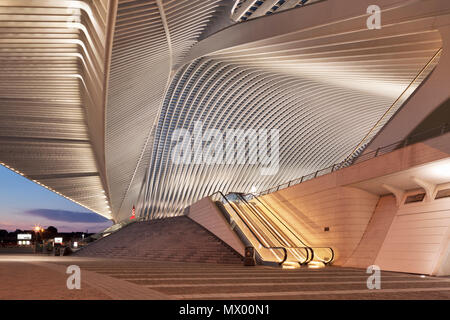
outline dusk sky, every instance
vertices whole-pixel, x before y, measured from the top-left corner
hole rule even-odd
[[[109,220],[84,208],[34,183],[2,166],[0,166],[0,229],[5,229],[9,231],[13,231],[17,229],[31,229],[34,225],[38,224],[45,228],[49,226],[54,226],[61,232],[81,231],[98,232],[113,224]]]

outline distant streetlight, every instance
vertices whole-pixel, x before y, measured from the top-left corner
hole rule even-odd
[[[37,225],[33,228],[36,234],[35,249],[35,253],[37,253],[38,249],[39,242],[40,240],[40,236],[39,238],[40,233],[44,231],[44,230],[41,226]]]

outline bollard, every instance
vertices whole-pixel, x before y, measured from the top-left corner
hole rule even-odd
[[[245,248],[244,265],[245,266],[255,266],[255,252],[254,247],[249,246]]]

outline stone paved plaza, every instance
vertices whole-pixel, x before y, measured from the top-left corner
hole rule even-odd
[[[441,300],[450,299],[450,277],[422,277],[418,275],[389,272],[381,272],[381,290],[368,290],[366,284],[368,275],[365,270],[335,267],[328,267],[320,269],[303,268],[292,270],[263,267],[251,267],[210,264],[188,263],[171,263],[116,259],[105,259],[73,257],[62,257],[27,255],[0,255],[0,299],[105,299],[128,300],[151,299],[215,299],[236,300],[259,299],[366,299],[422,299]],[[67,277],[66,268],[70,265],[78,265],[81,269],[81,290],[68,290],[66,286]]]

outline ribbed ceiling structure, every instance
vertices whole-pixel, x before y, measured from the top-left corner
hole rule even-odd
[[[110,3],[106,0],[91,1],[31,0],[1,0],[0,8],[0,162],[5,166],[93,211],[110,218],[105,185],[104,148],[104,94],[107,42],[108,19],[110,14]]]
[[[250,19],[279,12],[285,10],[312,4],[319,1],[327,1],[325,0],[235,0],[231,14],[231,18],[235,21],[241,22]]]
[[[366,28],[366,15],[313,24],[310,19],[304,22],[309,26],[289,32],[278,31],[280,35],[268,36],[257,41],[250,41],[258,29],[259,35],[272,26],[296,17],[313,16],[326,5],[322,2],[317,4],[250,21],[228,28],[199,43],[186,60],[194,59],[178,71],[168,90],[156,131],[147,189],[143,199],[143,215],[152,218],[181,214],[184,208],[197,200],[218,190],[225,191],[249,192],[253,189],[263,190],[345,159],[364,140],[369,141],[414,91],[438,63],[442,45],[440,33],[433,27],[434,15],[404,18],[401,5],[385,13],[383,29],[375,32]],[[225,133],[227,129],[278,129],[280,133],[280,169],[275,175],[262,176],[259,165],[243,164],[201,164],[181,165],[173,163],[172,154],[175,143],[171,141],[174,130],[183,128],[192,133],[195,121],[202,121],[204,131],[213,128]],[[217,39],[230,39],[239,32],[241,38],[222,44]],[[202,150],[199,144],[192,154],[198,154]],[[249,145],[257,146],[254,139]]]
[[[150,155],[153,144],[153,128],[160,112],[163,99],[172,75],[173,68],[195,43],[221,6],[221,0],[176,0],[167,1],[120,0],[117,13],[112,56],[106,115],[106,162],[112,209],[118,220],[128,217],[138,197],[150,160]]]
[[[440,15],[450,14],[450,3],[444,0],[378,0],[383,9],[382,30],[368,30],[366,26],[368,0],[357,0],[336,0],[310,1],[296,8],[302,1],[238,1],[235,6],[228,0],[2,0],[0,4],[0,163],[95,212],[118,221],[129,218],[133,204],[143,216],[150,218],[179,215],[187,205],[217,190],[247,192],[252,189],[263,190],[344,159],[369,141],[395,113],[439,62],[442,40],[435,23]],[[279,170],[273,175],[261,175],[260,166],[251,164],[177,165],[171,161],[173,131],[177,129],[193,130],[195,121],[202,121],[204,129],[276,129],[280,131]],[[232,24],[246,19],[236,18],[247,7],[257,19]]]

